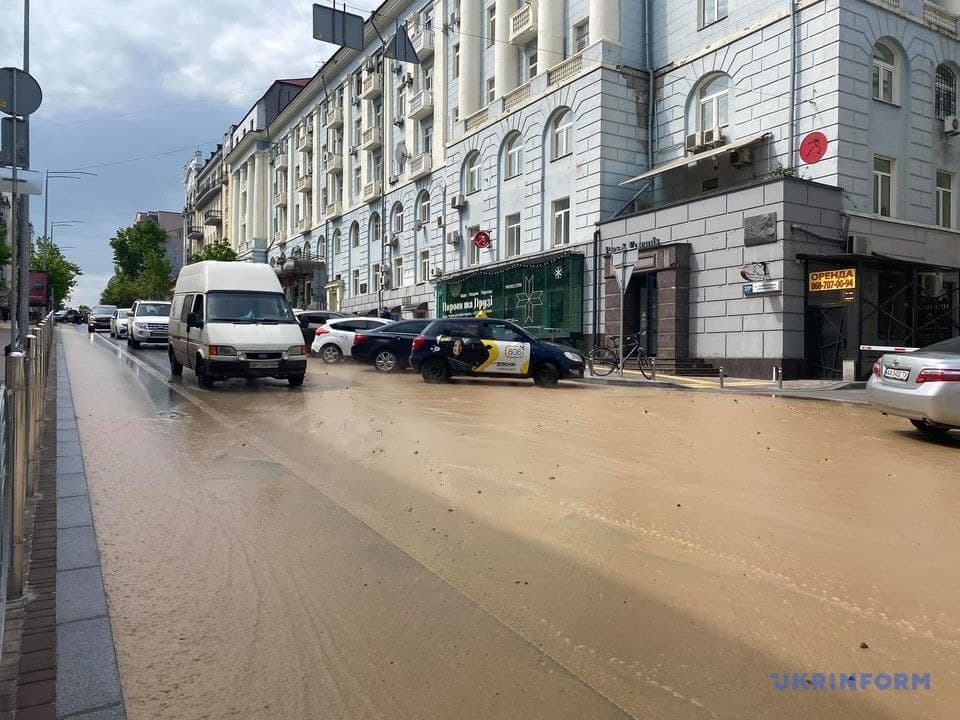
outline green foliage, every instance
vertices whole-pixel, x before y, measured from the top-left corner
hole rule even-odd
[[[48,285],[51,290],[54,309],[60,309],[65,299],[77,283],[76,278],[82,274],[80,267],[66,258],[58,246],[41,238],[31,250],[30,269],[36,271],[46,271],[48,275]]]
[[[12,256],[12,251],[10,247],[6,242],[6,227],[0,227],[0,267],[4,267],[10,263]]]
[[[221,241],[205,245],[199,253],[192,254],[190,258],[191,263],[210,260],[215,261],[237,261],[237,255],[227,242]]]
[[[165,256],[165,234],[156,221],[150,218],[126,228],[120,228],[110,242],[114,255],[115,273],[109,280],[100,297],[100,303],[128,307],[137,299],[167,299],[171,293],[171,266]]]

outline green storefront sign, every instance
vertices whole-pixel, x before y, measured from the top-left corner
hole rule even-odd
[[[511,320],[539,337],[579,339],[583,329],[583,286],[584,258],[582,254],[566,253],[548,258],[536,258],[527,263],[516,263],[503,268],[469,273],[437,284],[437,317],[472,316],[483,309],[489,316]]]

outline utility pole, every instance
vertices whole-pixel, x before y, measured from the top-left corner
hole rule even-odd
[[[26,338],[29,333],[29,260],[32,241],[29,232],[29,195],[25,193],[21,195],[19,212],[16,223],[11,222],[12,231],[17,235],[18,260],[17,271],[18,275],[17,290],[18,294],[16,336],[13,340],[12,349],[21,350],[26,347]],[[30,5],[29,0],[24,0],[23,35],[23,71],[29,75],[29,27]],[[29,114],[24,114],[24,170],[29,169],[30,160],[29,155],[30,143]],[[13,152],[14,187],[16,187],[17,145],[16,138],[17,119],[14,115],[13,128],[14,145]],[[12,199],[12,205],[16,204],[16,194]]]

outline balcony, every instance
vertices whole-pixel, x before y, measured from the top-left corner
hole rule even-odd
[[[312,216],[303,216],[299,221],[297,225],[298,231],[302,233],[308,232],[313,227]]]
[[[366,150],[374,150],[382,146],[383,138],[382,128],[378,126],[369,127],[364,130],[363,131],[361,139],[361,149]]]
[[[282,152],[282,153],[276,156],[274,165],[277,170],[286,170],[288,166],[288,157],[286,152]]]
[[[434,36],[432,28],[423,28],[411,37],[411,42],[417,54],[418,59],[422,60],[433,54],[434,50]]]
[[[327,128],[338,128],[343,126],[344,119],[342,107],[337,107],[327,111]]]
[[[190,225],[187,227],[187,231],[186,235],[188,239],[194,240],[203,239],[204,235],[203,228],[199,226]]]
[[[343,172],[343,158],[342,153],[328,152],[325,155],[325,164],[327,172],[339,174]]]
[[[379,198],[382,193],[382,182],[378,180],[366,184],[363,188],[362,198],[364,203],[369,203]]]
[[[298,151],[305,152],[310,152],[313,146],[312,141],[313,137],[312,134],[312,130],[306,130],[301,132],[297,146]]]
[[[509,113],[525,104],[531,98],[531,83],[528,82],[503,96],[503,112]]]
[[[343,213],[343,204],[339,201],[335,201],[327,204],[325,208],[325,213],[326,219],[331,220],[341,217]]]
[[[580,74],[583,68],[583,58],[582,54],[577,54],[549,69],[548,74],[548,86],[553,86],[564,82]]]
[[[278,207],[286,207],[288,202],[286,189],[282,189],[276,193],[274,200],[274,205]]]
[[[380,97],[383,91],[383,75],[377,72],[364,71],[362,78],[362,85],[361,98],[366,99],[374,99]]]
[[[489,117],[488,108],[484,107],[465,119],[465,128],[468,133],[479,128],[486,124]]]
[[[282,243],[286,242],[287,238],[287,234],[286,230],[278,230],[274,235],[274,243]]]
[[[204,224],[210,226],[218,226],[222,225],[222,215],[220,210],[207,210],[204,214]]]
[[[422,178],[428,175],[432,172],[432,156],[428,153],[423,153],[413,157],[410,161],[409,166],[408,176],[410,180],[414,180]]]
[[[312,192],[312,183],[313,177],[311,172],[298,177],[297,182],[297,191],[303,193]]]
[[[537,0],[530,0],[509,17],[509,42],[519,45],[525,45],[536,37],[537,31]]]
[[[920,4],[915,6],[907,0],[870,0],[874,4],[919,22],[937,31],[954,38],[960,38],[960,27],[957,16],[939,4],[927,0],[922,3],[922,14]]]
[[[415,94],[410,98],[409,105],[409,117],[417,120],[432,116],[434,105],[433,96],[431,91],[424,90]]]

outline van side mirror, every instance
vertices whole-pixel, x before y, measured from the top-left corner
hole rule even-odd
[[[190,312],[187,317],[187,329],[194,327],[198,328],[202,328],[203,323],[198,314],[194,312]]]

